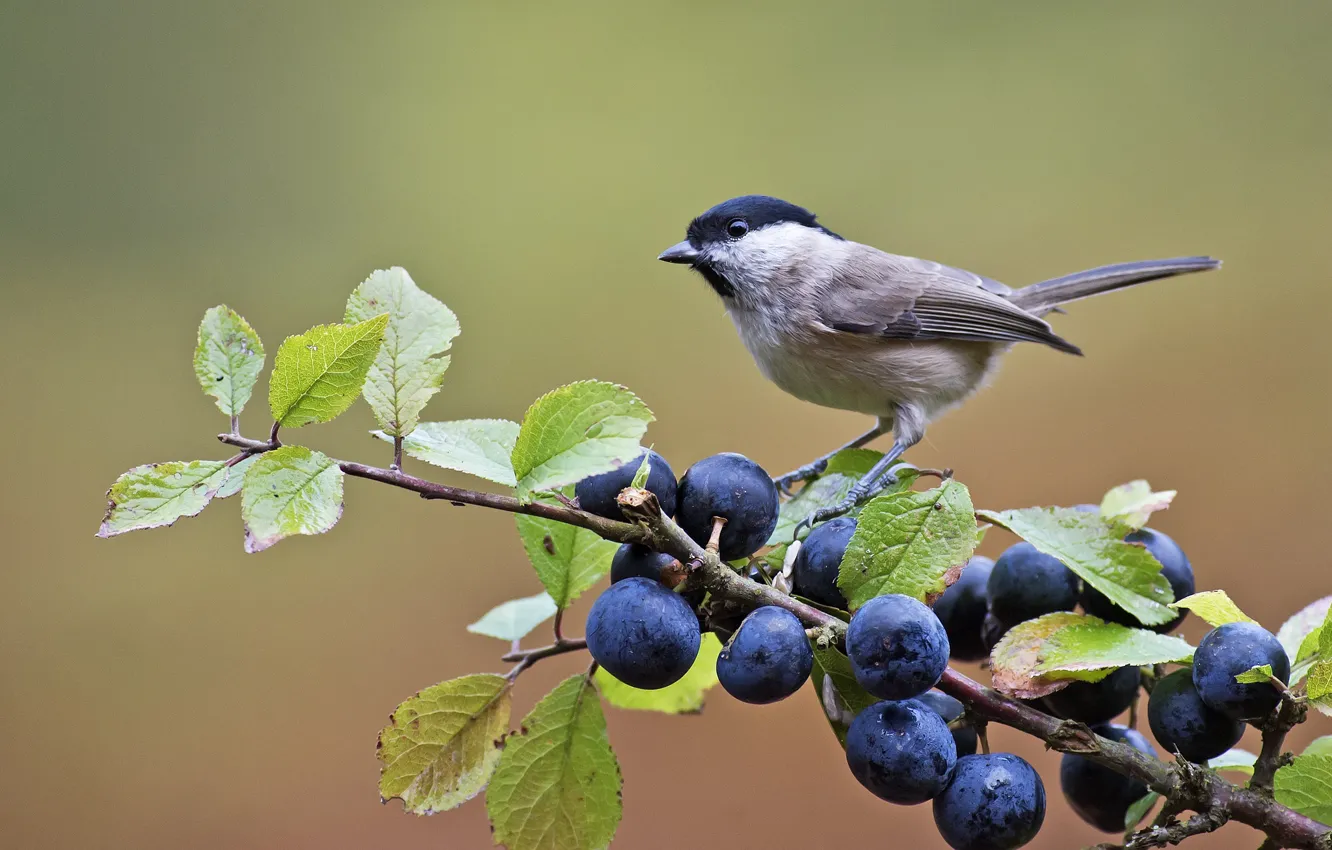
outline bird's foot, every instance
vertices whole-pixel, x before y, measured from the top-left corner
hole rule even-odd
[[[829,457],[825,456],[774,479],[773,483],[781,494],[788,497],[792,496],[794,485],[811,480],[822,474],[827,467]]]
[[[880,477],[868,476],[856,484],[841,501],[833,505],[824,507],[812,513],[798,523],[794,529],[793,540],[798,538],[803,529],[811,529],[818,524],[844,515],[874,498],[897,483],[897,477],[894,473],[900,467],[895,467]]]

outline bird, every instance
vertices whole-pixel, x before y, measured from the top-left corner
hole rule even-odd
[[[1014,289],[994,279],[932,261],[890,253],[847,239],[822,225],[807,208],[767,195],[744,195],[717,204],[689,222],[684,240],[664,250],[657,259],[690,267],[713,288],[762,374],[784,391],[809,403],[874,416],[875,426],[838,449],[774,480],[783,493],[818,476],[838,450],[862,447],[891,431],[893,445],[837,504],[821,508],[799,525],[806,527],[850,511],[894,483],[892,471],[904,453],[922,439],[930,422],[967,400],[993,376],[1003,355],[1017,342],[1035,342],[1074,356],[1083,354],[1077,346],[1058,335],[1044,318],[1070,302],[1147,282],[1219,268],[1221,262],[1205,255],[1109,264]]]

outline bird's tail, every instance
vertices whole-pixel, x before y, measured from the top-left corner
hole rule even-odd
[[[1018,290],[1007,297],[1016,305],[1033,314],[1044,315],[1067,303],[1106,292],[1168,277],[1218,268],[1222,262],[1206,256],[1197,256],[1157,260],[1139,261],[1102,266],[1037,283]]]

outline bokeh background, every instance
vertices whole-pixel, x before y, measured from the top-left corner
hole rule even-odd
[[[1088,352],[1083,360],[1031,346],[1015,352],[991,388],[935,426],[913,460],[956,469],[982,507],[1094,502],[1107,487],[1138,476],[1181,493],[1157,523],[1191,554],[1202,588],[1225,587],[1269,627],[1332,587],[1326,530],[1330,484],[1332,209],[1332,7],[1325,3],[683,3],[25,2],[0,1],[0,367],[5,486],[0,487],[0,846],[19,848],[488,847],[483,803],[424,820],[377,802],[374,736],[395,704],[426,684],[499,665],[501,646],[462,627],[496,602],[538,590],[507,516],[446,507],[353,479],[344,519],[332,533],[245,556],[235,499],[166,530],[95,541],[106,488],[121,471],[147,461],[228,456],[211,437],[226,425],[195,384],[189,361],[201,312],[223,300],[251,319],[272,353],[284,336],[341,317],[346,294],[373,269],[399,263],[461,316],[452,367],[426,418],[518,417],[537,394],[574,378],[610,378],[635,388],[659,416],[648,437],[681,471],[699,456],[734,449],[780,472],[863,429],[861,418],[797,403],[761,380],[712,294],[699,278],[653,260],[697,212],[731,195],[763,191],[806,204],[847,237],[969,268],[1017,285],[1105,262],[1202,252],[1225,258],[1226,269],[1076,305],[1057,327]],[[901,810],[876,801],[852,780],[809,692],[759,709],[716,696],[698,718],[611,712],[611,736],[626,777],[619,847],[941,846],[927,806]],[[1101,840],[1070,814],[1057,793],[1057,757],[1000,728],[995,742],[1035,761],[1053,794],[1049,821],[1033,848],[1068,848]],[[338,456],[388,463],[363,404],[335,423],[291,435]],[[582,661],[559,658],[525,675],[514,717]],[[1256,834],[1238,825],[1200,842],[1210,847],[1255,847]],[[258,437],[266,427],[263,383],[243,425]]]

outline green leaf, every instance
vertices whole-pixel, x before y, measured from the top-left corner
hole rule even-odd
[[[1148,626],[1167,622],[1177,615],[1168,605],[1174,599],[1169,583],[1161,574],[1161,565],[1143,545],[1124,542],[1125,526],[1106,522],[1099,514],[1083,513],[1071,508],[1031,508],[999,512],[979,511],[980,516],[1017,534],[1040,551],[1057,558],[1081,578]]]
[[[417,426],[421,411],[439,388],[451,358],[443,355],[461,331],[455,314],[440,301],[420,289],[403,268],[394,267],[388,270],[378,270],[358,286],[348,300],[345,320],[348,324],[369,321],[387,312],[388,320],[380,347],[367,374],[363,392],[382,429],[391,436],[406,436]]]
[[[545,518],[519,514],[516,519],[520,538],[540,580],[559,608],[565,608],[575,599],[609,572],[611,561],[619,544],[602,539],[592,531]]]
[[[180,518],[198,515],[210,502],[222,481],[224,461],[193,461],[150,464],[133,468],[120,476],[108,491],[108,506],[97,536],[107,538],[132,531],[173,525]]]
[[[574,483],[590,475],[609,471],[637,457],[642,450],[639,444],[654,416],[638,397],[624,387],[601,381],[583,381],[561,387],[539,398],[526,413],[511,456],[513,470],[517,480],[517,496],[524,501],[530,501],[533,493]]]
[[[1254,768],[1257,757],[1254,753],[1238,748],[1234,748],[1208,761],[1207,766],[1213,770],[1239,773],[1252,776]]]
[[[1235,678],[1237,683],[1265,683],[1270,682],[1274,675],[1271,665],[1265,664],[1252,667],[1248,670],[1238,674]]]
[[[1309,670],[1306,691],[1309,701],[1324,714],[1332,714],[1332,610],[1320,630],[1319,647],[1316,661]]]
[[[245,550],[250,553],[257,553],[292,535],[312,535],[326,532],[338,522],[343,508],[343,473],[334,460],[320,453],[301,446],[284,446],[265,454],[248,470],[242,490],[242,518],[246,528]]]
[[[480,620],[467,626],[467,631],[512,642],[520,640],[532,631],[535,627],[553,616],[558,609],[549,593],[543,592],[533,596],[506,601],[487,612]]]
[[[509,737],[485,798],[496,841],[510,850],[599,850],[608,846],[622,817],[620,768],[609,743],[601,705],[586,674],[567,678],[535,706],[522,722],[523,733]]]
[[[1157,792],[1149,791],[1146,795],[1133,803],[1126,812],[1124,826],[1126,832],[1134,830],[1147,816],[1160,798]]]
[[[204,392],[213,398],[223,414],[229,416],[239,415],[250,398],[265,360],[265,352],[259,337],[245,319],[225,305],[220,305],[207,310],[198,329],[198,341],[194,356],[194,371]]]
[[[1256,622],[1243,613],[1224,591],[1216,590],[1196,593],[1171,604],[1172,609],[1189,609],[1206,622],[1214,627],[1235,622]]]
[[[642,489],[646,487],[651,469],[651,455],[646,451],[630,483],[630,487],[637,489]]]
[[[1332,823],[1332,756],[1322,755],[1303,755],[1295,759],[1291,764],[1279,769],[1274,776],[1274,796],[1278,802],[1324,824]]]
[[[419,423],[414,431],[403,439],[403,449],[409,456],[442,468],[455,470],[508,486],[516,485],[510,458],[519,430],[518,423],[499,419],[478,419]],[[372,431],[373,436],[391,443],[394,437],[383,431]]]
[[[830,459],[822,475],[827,476],[840,474],[849,476],[858,479],[866,475],[879,460],[883,457],[883,453],[876,450],[861,448],[847,448],[838,451]]]
[[[894,593],[907,595],[923,601],[944,592],[949,572],[956,575],[972,556],[978,541],[972,503],[966,486],[950,478],[937,488],[923,492],[903,491],[877,497],[864,508],[839,570],[838,584],[853,611],[875,596]]]
[[[304,333],[284,340],[276,355],[274,369],[270,377],[269,401],[273,418],[284,427],[293,428],[332,420],[349,408],[360,393],[368,372],[381,345],[389,317],[382,315],[360,323],[348,325],[319,325]]]
[[[377,756],[383,764],[379,784],[381,800],[402,799],[405,810],[422,816],[453,809],[480,793],[496,769],[501,757],[500,744],[507,730],[511,708],[510,685],[502,675],[478,674],[447,681],[423,690],[397,707],[390,717],[390,723],[379,734]]]
[[[848,657],[832,646],[822,647],[816,639],[811,641],[814,657],[814,661],[810,681],[824,714],[839,742],[845,747],[846,733],[851,722],[858,713],[878,701],[860,687],[855,678]]]
[[[1039,652],[1039,659],[1033,671],[1036,675],[1097,681],[1123,666],[1144,666],[1169,663],[1186,663],[1191,660],[1194,650],[1187,642],[1178,637],[1101,621],[1088,615],[1082,615],[1083,619],[1066,625],[1053,632]]]
[[[245,477],[249,469],[261,455],[257,454],[252,454],[223,471],[220,475],[220,483],[214,498],[224,499],[239,493],[242,489]]]
[[[1167,509],[1178,491],[1153,492],[1146,480],[1136,480],[1114,488],[1106,493],[1100,505],[1100,515],[1107,519],[1117,521],[1134,529],[1139,529],[1145,526],[1153,512]]]
[[[1291,687],[1301,681],[1311,664],[1301,664],[1304,644],[1314,633],[1318,632],[1332,607],[1332,596],[1326,596],[1310,604],[1292,616],[1281,626],[1276,635],[1286,652],[1291,662],[1291,678],[1289,683]],[[1315,637],[1310,641],[1308,649],[1310,653],[1316,650],[1319,638]]]
[[[701,710],[707,691],[718,683],[716,665],[722,646],[716,635],[710,632],[703,635],[698,654],[689,671],[678,681],[664,688],[656,690],[639,689],[621,682],[603,668],[598,668],[595,677],[596,685],[602,696],[611,705],[621,709],[655,711],[670,714],[695,713]]]
[[[1316,739],[1305,748],[1303,755],[1308,756],[1316,755],[1321,756],[1332,756],[1332,735],[1328,735]]]
[[[1046,641],[1055,633],[1065,627],[1085,624],[1094,618],[1070,612],[1055,612],[1020,624],[1010,629],[993,649],[991,655],[992,686],[1006,695],[1020,699],[1032,699],[1049,695],[1067,686],[1073,680],[1042,676],[1037,670]]]

